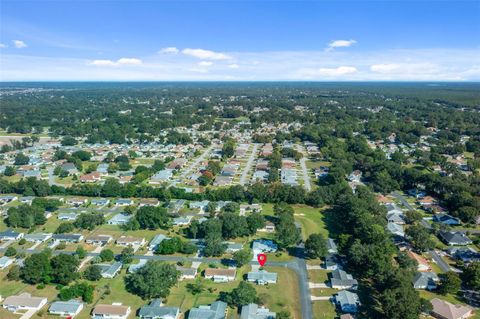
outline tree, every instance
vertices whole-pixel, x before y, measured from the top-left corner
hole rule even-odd
[[[16,281],[20,279],[21,273],[21,269],[19,265],[13,265],[10,269],[8,273],[7,274],[7,279],[11,281]]]
[[[66,285],[77,278],[78,276],[77,270],[79,263],[78,259],[74,255],[66,254],[59,254],[51,259],[52,277],[52,281],[59,284]]]
[[[5,256],[10,257],[15,256],[17,253],[16,249],[13,247],[8,247],[6,251],[5,252]]]
[[[316,258],[324,258],[328,253],[327,241],[326,240],[322,234],[311,234],[307,239],[305,243],[305,251],[309,258],[315,259]]]
[[[128,275],[125,279],[126,289],[131,293],[138,295],[144,299],[161,298],[166,298],[170,292],[170,288],[176,284],[180,274],[176,269],[174,265],[169,264],[159,261],[150,260],[141,268],[135,273]]]
[[[286,311],[282,311],[276,314],[276,319],[290,319],[292,318],[290,312]]]
[[[4,175],[7,176],[11,176],[15,175],[16,171],[15,167],[11,166],[7,166],[4,171]]]
[[[83,283],[78,283],[73,285],[69,287],[64,287],[61,291],[60,289],[59,298],[60,300],[65,301],[80,297],[82,297],[82,301],[89,303],[93,302],[93,300],[94,286],[90,285],[85,282],[81,282]]]
[[[472,289],[479,291],[480,289],[480,262],[476,261],[478,262],[472,262],[466,267],[465,268],[462,275],[462,278],[466,286],[470,287]]]
[[[154,230],[159,228],[166,229],[170,226],[170,218],[167,213],[167,209],[160,207],[142,206],[138,211],[135,217],[139,224],[141,229],[149,229]]]
[[[84,271],[83,276],[84,278],[91,281],[97,281],[101,279],[102,277],[102,271],[99,265],[91,265]]]
[[[114,254],[112,250],[108,249],[105,249],[100,252],[99,256],[103,262],[109,262],[113,260],[114,258]]]
[[[461,280],[458,274],[452,271],[450,271],[440,275],[440,284],[438,288],[439,292],[442,294],[457,293],[461,286]]]
[[[250,235],[254,235],[257,231],[257,230],[262,228],[265,227],[265,220],[264,216],[259,213],[253,213],[246,217],[246,219],[250,234]]]
[[[237,307],[245,305],[252,303],[256,303],[257,299],[257,294],[255,288],[248,282],[243,281],[229,293],[224,294],[222,297],[223,301],[227,303],[232,306],[237,306]]]
[[[9,226],[12,227],[31,228],[37,225],[41,225],[45,224],[46,220],[43,210],[39,207],[34,205],[30,206],[30,205],[23,204],[17,207],[10,207],[7,212],[8,215],[4,222]]]
[[[14,165],[27,165],[29,162],[29,157],[25,155],[22,153],[17,153],[14,160]]]
[[[134,251],[132,247],[125,247],[121,252],[118,258],[121,263],[127,264],[131,263],[133,261]]]
[[[75,228],[76,227],[72,224],[74,223],[66,222],[64,222],[60,224],[55,231],[56,234],[68,233],[73,231]]]
[[[24,265],[21,269],[21,278],[26,282],[30,284],[49,283],[52,279],[52,269],[49,258],[50,254],[47,252],[43,252],[39,253],[33,254],[25,259]]]
[[[202,293],[206,288],[204,283],[202,279],[198,277],[194,283],[188,283],[186,286],[187,291],[189,291],[192,295],[196,295]]]
[[[247,249],[244,249],[234,252],[233,256],[233,260],[236,262],[236,266],[239,268],[246,264],[251,260],[252,256],[251,251]]]
[[[80,260],[85,258],[87,253],[87,252],[82,246],[78,246],[76,249],[75,254]]]
[[[74,138],[70,136],[66,136],[62,139],[61,144],[63,146],[73,146],[77,144],[78,143],[75,138]]]
[[[166,254],[173,254],[180,251],[182,248],[182,243],[180,238],[179,237],[175,237],[173,238],[164,240],[157,246],[156,253],[159,254],[165,255]]]
[[[296,226],[294,221],[293,214],[285,213],[281,213],[276,224],[276,231],[275,238],[280,248],[285,248],[294,245],[300,240],[300,231]]]
[[[422,225],[413,225],[406,229],[406,233],[407,237],[414,248],[419,251],[426,251],[435,248],[435,242],[431,238],[430,234],[427,229],[425,229]]]
[[[93,230],[96,226],[101,225],[105,223],[105,219],[103,214],[99,213],[93,213],[89,214],[83,213],[78,216],[78,217],[73,224],[74,224],[74,226],[78,228],[83,229]]]

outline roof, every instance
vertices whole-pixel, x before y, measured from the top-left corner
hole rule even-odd
[[[273,319],[277,316],[275,312],[271,312],[268,308],[258,306],[257,304],[251,304],[242,306],[241,313],[241,319]]]
[[[83,303],[76,300],[72,300],[68,301],[57,301],[52,303],[49,309],[49,312],[56,313],[75,313],[77,312],[79,308],[83,307]]]
[[[412,281],[415,288],[428,287],[436,284],[434,283],[439,281],[439,278],[436,273],[432,272],[418,272]]]
[[[335,298],[337,303],[341,305],[341,306],[346,305],[354,305],[359,303],[359,298],[357,294],[355,293],[350,292],[350,291],[343,290],[339,292]]]
[[[200,306],[197,308],[192,308],[189,313],[188,319],[224,319],[227,308],[227,304],[221,301],[217,301],[208,306]]]
[[[179,308],[175,307],[163,307],[160,299],[155,299],[151,301],[149,305],[144,306],[140,308],[138,315],[141,317],[146,317],[151,318],[160,317],[164,318],[165,317],[169,317],[176,318],[180,312]]]
[[[123,316],[128,314],[130,308],[129,306],[117,305],[110,305],[100,304],[96,306],[95,307],[92,312],[93,315],[107,314],[118,315],[123,315]]]
[[[264,270],[259,270],[261,271],[253,271],[248,273],[247,276],[248,281],[261,281],[266,282],[277,281],[277,273],[272,272],[268,272]]]
[[[121,269],[122,265],[122,263],[120,262],[115,262],[112,264],[98,264],[99,268],[100,266],[102,270],[102,276],[106,276],[104,275],[111,277],[115,276],[117,272]]]
[[[443,300],[435,298],[430,301],[433,307],[432,313],[439,315],[447,319],[454,319],[463,318],[467,314],[472,311],[471,307],[460,305],[455,305]]]
[[[337,269],[332,272],[332,276],[331,280],[332,286],[337,286],[335,285],[344,286],[353,285],[357,285],[358,283],[356,279],[353,279],[352,275],[351,275],[340,269]]]
[[[42,305],[42,303],[45,303],[47,299],[43,297],[33,297],[28,293],[22,293],[22,294],[15,296],[10,296],[5,299],[3,303],[5,305],[17,307],[21,306],[26,307],[36,308]]]
[[[229,269],[213,268],[207,268],[205,271],[205,275],[206,277],[211,276],[223,276],[234,277],[236,273],[236,269],[234,268]]]
[[[464,233],[460,232],[448,231],[450,232],[443,231],[441,233],[440,231],[440,236],[449,244],[453,245],[457,244],[458,245],[464,245],[471,244],[472,242]]]

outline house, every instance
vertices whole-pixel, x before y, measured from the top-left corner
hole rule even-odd
[[[221,301],[217,301],[208,306],[202,305],[196,308],[192,308],[189,312],[188,319],[225,319],[227,311],[227,304]]]
[[[154,299],[147,305],[140,308],[138,315],[141,319],[178,319],[180,315],[180,309],[176,307],[168,307],[162,306],[162,303],[160,299]]]
[[[427,208],[435,204],[436,204],[436,200],[432,197],[430,196],[426,196],[422,198],[417,200],[418,204],[422,206],[423,208]]]
[[[141,199],[139,202],[139,207],[148,206],[155,207],[159,206],[160,203],[159,200],[155,199]]]
[[[358,285],[358,281],[352,277],[353,276],[340,269],[336,269],[331,273],[331,277],[330,281],[331,283],[331,287],[335,289],[356,289]]]
[[[155,250],[160,243],[164,240],[168,239],[170,238],[162,234],[158,234],[154,236],[154,237],[149,244],[148,249],[151,251]]]
[[[20,202],[23,204],[27,204],[31,205],[35,197],[33,196],[25,196],[21,198],[20,197]]]
[[[66,171],[70,174],[68,175],[76,174],[78,173],[78,169],[76,167],[73,163],[68,163],[68,162],[61,165],[62,171]]]
[[[246,214],[248,212],[255,212],[260,213],[262,210],[262,206],[259,204],[254,204],[246,205],[248,204],[244,204],[240,205],[240,216],[242,216]]]
[[[362,173],[362,172],[358,170],[354,170],[348,177],[348,180],[351,182],[357,182],[357,183],[361,181]]]
[[[100,304],[96,305],[94,309],[92,310],[92,314],[91,319],[127,319],[131,312],[131,308],[128,306],[124,306],[119,303],[113,303],[112,305]]]
[[[80,177],[80,182],[85,183],[93,183],[97,182],[101,180],[101,174],[98,172],[91,172],[93,173],[86,174]]]
[[[171,169],[165,169],[160,171],[159,171],[152,176],[149,183],[152,184],[160,184],[166,182],[172,178],[173,174],[173,170]]]
[[[79,314],[82,310],[84,306],[84,304],[83,303],[73,299],[69,301],[56,301],[52,303],[48,311],[51,314],[60,316],[64,317],[68,317],[72,318]]]
[[[357,294],[346,290],[341,290],[335,297],[335,302],[337,306],[339,306],[342,312],[351,313],[355,313],[358,311],[358,307],[360,304],[359,298]]]
[[[221,283],[225,282],[234,281],[235,279],[236,273],[236,269],[234,268],[223,269],[219,268],[208,268],[204,270],[204,275],[206,279],[211,279],[216,283]]]
[[[205,200],[201,201],[193,201],[189,203],[189,208],[194,209],[199,209],[201,213],[202,212],[205,212],[207,209],[209,202],[208,200]]]
[[[51,238],[53,234],[49,233],[33,233],[31,234],[26,234],[24,237],[27,242],[42,243],[47,241]]]
[[[248,272],[247,277],[247,281],[257,283],[258,285],[275,284],[277,283],[277,273],[272,272],[268,272],[264,270],[260,270],[258,271],[254,271]]]
[[[276,313],[271,311],[267,308],[252,303],[247,305],[242,306],[240,318],[243,319],[275,319],[276,315]]]
[[[418,272],[413,279],[412,282],[415,289],[422,289],[431,290],[436,289],[437,285],[437,282],[439,282],[439,278],[436,273],[432,272]]]
[[[67,202],[68,204],[76,207],[81,206],[87,203],[87,199],[77,198],[71,198],[67,200]]]
[[[468,245],[472,244],[472,242],[463,232],[447,231],[441,231],[439,234],[441,240],[445,243],[449,245]]]
[[[440,214],[435,214],[432,219],[433,222],[443,223],[442,224],[455,226],[456,225],[460,225],[461,223],[459,219],[451,216],[447,214],[443,213],[438,213]]]
[[[270,221],[266,221],[264,227],[260,229],[257,230],[260,232],[266,232],[271,233],[275,232],[275,225],[274,223]]]
[[[101,274],[103,278],[114,278],[120,271],[122,267],[122,263],[120,262],[115,262],[111,264],[98,264],[98,265],[101,269]]]
[[[179,217],[173,218],[173,225],[178,226],[186,226],[190,224],[192,219],[193,219],[193,216],[188,215],[188,216]]]
[[[450,256],[451,256],[455,259],[463,261],[465,263],[476,262],[480,262],[480,253],[473,249],[474,248],[466,247],[452,247],[447,250]]]
[[[79,234],[54,234],[53,233],[52,238],[56,241],[71,243],[77,243],[84,239],[83,235]]]
[[[134,264],[131,264],[128,268],[128,273],[134,273],[138,271],[141,268],[147,263],[147,260],[145,259],[140,259],[138,263]]]
[[[2,195],[4,196],[0,196],[0,204],[6,204],[18,199],[18,197],[16,196],[6,195]]]
[[[130,199],[118,199],[116,200],[115,201],[115,206],[129,206],[134,204],[134,201]]]
[[[110,200],[108,199],[101,198],[99,199],[93,199],[90,201],[92,205],[99,206],[105,206],[109,204],[110,202]]]
[[[110,166],[106,163],[100,163],[97,167],[96,171],[102,176],[107,176],[108,174],[108,166]]]
[[[339,253],[338,252],[338,250],[336,244],[333,239],[329,238],[327,240],[327,245],[328,253],[333,254]]]
[[[59,213],[57,217],[59,220],[66,221],[75,221],[77,218],[79,214],[74,212],[67,212],[65,213]]]
[[[252,249],[255,251],[266,253],[276,252],[278,250],[278,246],[272,241],[271,240],[267,240],[259,239],[261,240],[257,240],[253,241],[252,245]]]
[[[408,251],[407,254],[410,258],[414,259],[417,263],[417,270],[420,272],[426,272],[431,270],[431,268],[429,262],[425,258],[418,254],[411,251]]]
[[[14,260],[15,259],[5,256],[1,257],[0,258],[0,269],[2,269],[2,270],[6,268],[12,264],[13,264]]]
[[[24,233],[20,233],[12,230],[5,230],[7,231],[0,232],[0,241],[11,241],[18,240],[24,237]]]
[[[136,237],[121,235],[123,236],[119,237],[116,241],[116,244],[119,246],[123,246],[127,247],[132,246],[142,246],[146,243],[144,238],[140,238]]]
[[[170,201],[169,205],[168,206],[170,213],[177,213],[182,209],[186,202],[187,201],[183,200],[179,199],[181,200],[174,200]]]
[[[103,246],[107,244],[112,240],[112,236],[108,235],[93,235],[86,238],[85,241],[88,244],[100,246]]]
[[[176,265],[176,270],[180,272],[181,273],[180,278],[180,280],[189,279],[195,279],[197,272],[197,268],[191,268],[183,267]]]
[[[334,254],[329,254],[325,257],[324,264],[324,268],[328,270],[334,270],[338,269],[338,264],[336,260],[336,258]]]
[[[462,305],[456,305],[446,301],[436,298],[431,300],[432,307],[433,305],[433,310],[431,311],[431,315],[436,318],[441,319],[463,319],[471,317],[473,314],[473,310],[471,307]]]
[[[2,306],[7,310],[11,312],[17,313],[17,312],[26,310],[27,311],[32,310],[37,311],[47,304],[47,298],[41,297],[33,297],[28,293],[24,293],[14,296],[10,296],[5,299]]]
[[[117,213],[119,214],[114,215],[107,223],[111,225],[124,225],[129,222],[132,218],[134,216],[127,214],[121,213]]]
[[[405,237],[405,234],[403,226],[399,224],[391,222],[388,222],[387,225],[387,230],[393,235],[401,238]]]
[[[228,253],[232,253],[236,252],[243,249],[243,244],[239,243],[229,242],[225,242],[223,243],[227,245],[226,252]]]

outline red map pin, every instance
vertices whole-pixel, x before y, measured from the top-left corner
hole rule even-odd
[[[257,255],[257,259],[260,265],[263,267],[267,260],[267,256],[264,254],[262,253]]]

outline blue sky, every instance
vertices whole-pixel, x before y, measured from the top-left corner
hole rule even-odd
[[[42,1],[2,0],[0,11],[0,80],[280,80],[298,80],[339,81],[360,80],[471,81],[480,80],[480,1],[444,0],[416,1],[412,0],[396,1],[344,1],[340,0],[298,1],[125,1],[86,0],[82,1]]]

